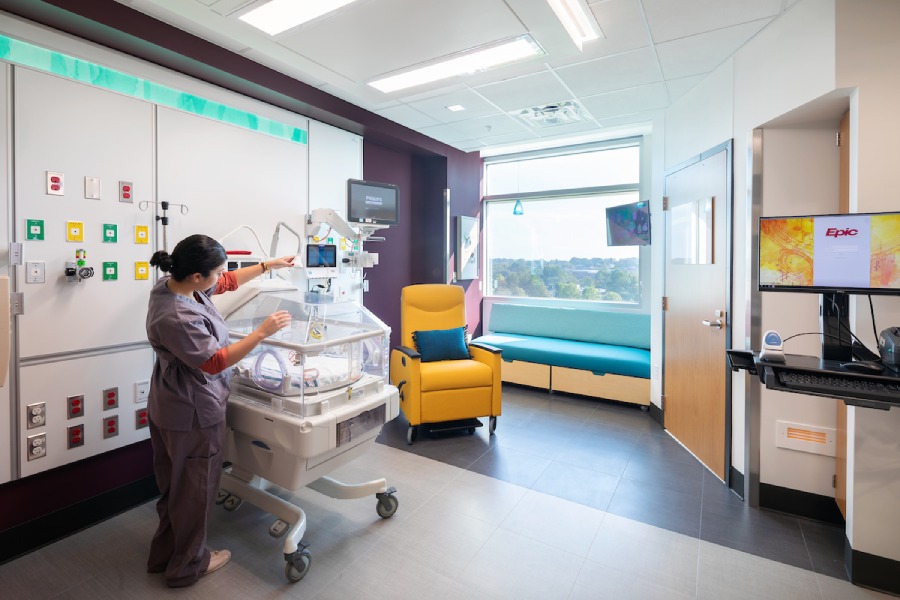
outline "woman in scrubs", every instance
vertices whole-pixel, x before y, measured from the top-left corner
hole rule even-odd
[[[215,239],[202,235],[192,235],[179,242],[171,253],[160,251],[151,256],[150,264],[171,275],[161,278],[151,291],[146,324],[148,338],[156,354],[149,395],[149,423],[155,476],[161,495],[157,503],[159,525],[151,543],[147,572],[164,572],[169,587],[188,586],[226,564],[230,558],[229,550],[210,551],[206,545],[207,525],[221,478],[225,432],[226,403],[230,386],[230,369],[264,339],[291,323],[291,316],[286,310],[273,313],[252,333],[231,345],[223,317],[210,300],[210,296],[232,290],[269,270],[292,266],[293,257],[284,257],[226,273],[226,251]]]

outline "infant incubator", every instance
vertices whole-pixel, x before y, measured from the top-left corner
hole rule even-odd
[[[305,292],[270,281],[251,282],[235,291],[213,297],[219,310],[225,316],[232,342],[248,335],[271,313],[286,309],[292,315],[292,324],[269,337],[233,368],[231,393],[227,407],[228,436],[224,460],[231,465],[224,471],[217,501],[228,510],[234,510],[245,500],[278,517],[269,532],[276,537],[284,535],[285,574],[292,583],[300,580],[310,568],[310,554],[301,540],[306,528],[306,515],[298,506],[268,491],[271,483],[290,491],[306,486],[334,498],[347,499],[376,495],[376,513],[384,519],[393,515],[399,505],[393,488],[388,488],[384,478],[358,484],[344,484],[325,475],[357,457],[373,444],[383,425],[398,415],[399,399],[397,388],[388,384],[389,327],[356,302],[332,302],[320,294]]]

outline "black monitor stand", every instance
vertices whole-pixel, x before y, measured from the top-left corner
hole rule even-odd
[[[843,362],[848,362],[852,360],[852,340],[848,314],[849,314],[849,295],[842,292],[828,292],[820,295],[820,325],[822,336],[822,359]]]

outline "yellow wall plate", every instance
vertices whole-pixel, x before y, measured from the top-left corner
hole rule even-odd
[[[145,280],[149,279],[150,267],[149,262],[135,262],[135,280]]]
[[[135,244],[149,244],[149,226],[143,225],[135,225]]]
[[[84,242],[84,223],[79,221],[66,221],[66,240],[69,242]]]

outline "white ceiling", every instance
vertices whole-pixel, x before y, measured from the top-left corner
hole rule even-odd
[[[131,7],[463,151],[497,151],[498,147],[525,147],[547,141],[610,137],[646,126],[656,112],[667,108],[797,0],[586,0],[605,37],[585,44],[580,52],[544,0],[360,0],[326,16],[273,37],[251,27],[237,17],[267,0],[116,0]],[[385,74],[529,32],[547,54],[517,64],[389,94],[377,91],[366,83]],[[525,122],[515,115],[524,109],[575,101],[582,107],[585,121],[549,126]],[[466,110],[452,113],[445,107],[458,103]]]

